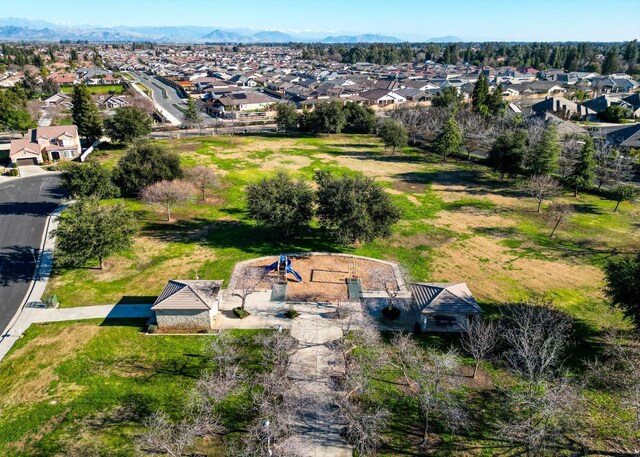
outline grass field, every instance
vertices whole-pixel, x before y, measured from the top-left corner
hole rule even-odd
[[[109,320],[33,325],[0,364],[0,454],[4,456],[102,455],[117,456],[135,456],[134,437],[141,429],[141,419],[156,410],[161,410],[173,417],[179,417],[193,385],[202,371],[207,369],[206,347],[214,336],[145,336],[141,331],[144,321],[134,320]],[[251,342],[260,331],[231,331],[238,343],[237,349],[243,358],[243,367],[260,366],[260,349]],[[228,416],[237,419],[236,405],[229,405]],[[210,443],[211,449],[217,449],[221,443]],[[100,451],[89,454],[88,450]]]
[[[120,94],[124,91],[124,87],[121,85],[91,85],[87,87],[90,93],[95,94],[109,94],[113,93],[116,94]],[[69,93],[73,92],[73,86],[64,86],[60,88],[62,92]]]
[[[221,184],[207,200],[178,208],[173,223],[164,223],[162,214],[131,200],[127,203],[143,219],[143,230],[130,252],[108,259],[106,272],[88,269],[66,271],[52,279],[48,292],[57,294],[63,306],[116,303],[124,296],[147,296],[159,293],[169,278],[202,276],[227,280],[235,262],[258,256],[300,251],[341,251],[401,262],[415,281],[466,281],[479,301],[490,304],[518,300],[534,293],[546,294],[577,315],[598,326],[620,325],[619,316],[609,312],[603,301],[601,264],[614,253],[637,250],[640,245],[640,234],[637,224],[640,208],[624,202],[619,212],[613,213],[614,202],[590,194],[575,198],[569,192],[561,198],[576,205],[577,214],[559,229],[555,238],[549,238],[550,226],[541,214],[535,212],[535,203],[514,191],[514,182],[501,180],[485,166],[464,161],[444,163],[411,147],[392,157],[375,137],[339,135],[327,137],[219,137],[167,141],[167,146],[179,153],[185,167],[205,164],[217,170],[221,177]],[[373,177],[385,187],[404,215],[390,239],[346,247],[332,244],[316,226],[295,239],[282,244],[246,218],[243,187],[273,172],[279,167],[310,179],[317,170],[325,169],[347,174],[360,173]],[[103,152],[99,159],[112,167],[124,153],[124,149],[112,149]]]

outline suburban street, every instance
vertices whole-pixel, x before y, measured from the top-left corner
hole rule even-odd
[[[59,204],[63,196],[59,186],[59,177],[55,175],[39,175],[0,184],[0,331],[4,331],[18,309],[28,290],[33,274],[48,216]]]
[[[186,108],[186,103],[179,95],[175,89],[163,83],[157,79],[140,72],[131,72],[130,74],[140,82],[146,86],[151,90],[154,101],[165,110],[178,119],[182,119],[183,114],[174,104],[182,108]],[[165,98],[161,87],[165,89],[167,98]]]

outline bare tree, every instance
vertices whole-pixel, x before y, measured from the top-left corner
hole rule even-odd
[[[506,359],[512,369],[526,380],[531,382],[554,377],[562,363],[563,352],[567,346],[572,322],[562,313],[554,309],[549,302],[542,299],[536,299],[522,304],[506,306],[503,311],[503,327],[501,333],[504,340],[510,346],[506,354]]]
[[[387,296],[387,309],[392,310],[395,306],[397,298],[401,291],[393,268],[389,266],[375,268],[369,271],[367,277],[368,281],[376,291],[384,291]]]
[[[187,450],[193,446],[197,438],[204,435],[210,431],[208,422],[199,417],[194,419],[188,418],[176,423],[172,422],[164,412],[156,412],[147,418],[144,423],[146,428],[146,432],[139,436],[138,446],[141,451],[150,452],[168,455],[175,457],[180,457],[186,455]]]
[[[465,322],[461,342],[463,349],[471,355],[474,359],[475,363],[472,377],[475,379],[479,365],[483,361],[495,350],[498,340],[499,329],[495,322],[477,317]]]
[[[543,175],[535,175],[532,176],[520,185],[520,190],[524,193],[534,198],[537,203],[537,212],[541,212],[541,207],[543,202],[552,198],[559,194],[561,188],[559,182],[555,179],[549,176]]]
[[[465,423],[465,415],[452,394],[454,383],[451,376],[459,369],[459,357],[456,351],[452,349],[444,353],[439,352],[434,349],[429,349],[427,357],[416,379],[419,389],[418,399],[423,421],[423,432],[422,447],[429,447],[429,434],[431,430],[431,422],[436,416],[453,431]]]
[[[558,158],[558,170],[561,176],[564,178],[572,174],[576,163],[579,152],[584,142],[576,135],[569,135],[563,142],[561,152]]]
[[[393,337],[392,344],[394,351],[392,361],[393,365],[400,369],[405,379],[405,383],[409,386],[412,384],[412,375],[417,368],[420,369],[422,365],[422,353],[411,334],[403,333],[398,333]]]
[[[206,201],[206,190],[214,187],[218,182],[217,176],[213,169],[203,165],[200,165],[186,170],[185,174],[186,179],[198,189],[202,192],[202,201]]]
[[[168,181],[164,180],[150,185],[144,188],[141,192],[141,198],[143,202],[151,205],[156,204],[162,206],[165,210],[167,221],[171,221],[171,211],[174,206],[185,203],[193,199],[194,193],[194,188],[190,183],[179,180]]]
[[[377,454],[380,445],[382,436],[381,432],[387,424],[390,417],[389,411],[385,408],[375,405],[365,405],[348,397],[340,396],[336,402],[339,419],[346,424],[346,430],[345,434],[348,441],[352,444],[360,456],[369,456]]]
[[[508,402],[511,409],[508,420],[502,424],[501,431],[507,437],[519,443],[525,448],[527,455],[542,455],[550,444],[557,444],[573,429],[575,417],[574,408],[578,400],[575,390],[568,381],[568,377],[563,372],[563,359],[570,335],[571,323],[570,319],[543,300],[534,300],[523,304],[507,306],[503,312],[503,326],[502,335],[508,347],[505,355],[510,368],[522,378],[519,388],[510,390],[508,394]]]
[[[471,155],[473,151],[480,149],[488,149],[495,135],[494,124],[489,117],[469,110],[459,110],[456,114],[456,118],[462,134],[462,138],[468,155],[467,159],[471,161]]]
[[[231,295],[241,299],[241,304],[240,309],[244,312],[247,297],[255,292],[260,284],[269,279],[265,271],[264,267],[259,267],[246,265],[241,267],[236,276],[234,286]]]
[[[558,227],[569,217],[575,212],[573,205],[565,203],[553,202],[550,206],[547,212],[546,217],[550,220],[553,225],[553,228],[550,234],[550,238],[554,238],[553,237]]]

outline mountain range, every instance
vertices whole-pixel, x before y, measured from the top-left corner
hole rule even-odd
[[[60,41],[64,40],[75,41],[79,40],[94,42],[127,42],[188,43],[273,43],[305,42],[334,43],[398,43],[406,41],[396,37],[376,34],[343,34],[337,35],[319,32],[299,32],[289,33],[273,30],[260,31],[248,29],[218,28],[214,29],[200,26],[129,26],[101,27],[89,25],[65,25],[50,23],[45,21],[20,18],[0,18],[0,40],[7,41]],[[450,36],[421,40],[435,42],[462,41],[456,37]]]

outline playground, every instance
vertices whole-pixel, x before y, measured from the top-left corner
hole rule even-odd
[[[393,268],[391,264],[384,262],[356,256],[329,254],[295,254],[286,256],[291,261],[290,268],[294,271],[286,273],[287,285],[287,301],[314,302],[329,302],[346,301],[348,297],[347,278],[359,278],[364,291],[376,288],[369,274],[372,270],[387,269],[393,273]],[[247,265],[254,267],[271,267],[269,273],[270,281],[266,281],[260,285],[260,289],[272,289],[272,283],[277,282],[281,277],[277,268],[272,268],[280,261],[280,256],[248,260]],[[296,274],[303,280],[300,282]],[[231,285],[235,281],[232,277]]]

